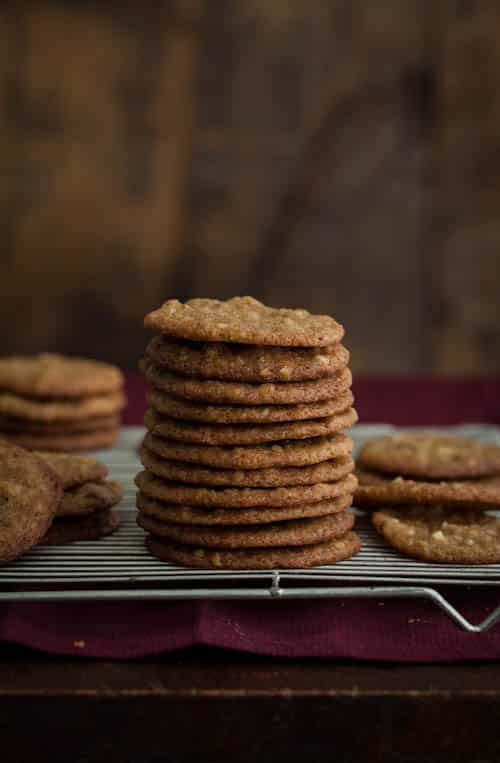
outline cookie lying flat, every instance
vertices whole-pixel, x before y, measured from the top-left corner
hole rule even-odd
[[[309,347],[330,345],[340,341],[344,333],[344,328],[328,315],[313,315],[302,309],[279,309],[268,307],[252,297],[246,297],[235,297],[224,302],[212,299],[192,299],[184,304],[174,299],[166,301],[159,309],[148,314],[144,321],[145,327],[172,336],[190,340],[204,341],[235,342],[249,344]]]
[[[172,461],[160,458],[143,446],[140,452],[142,465],[154,474],[167,480],[197,485],[233,487],[272,487],[298,485],[309,485],[321,482],[330,482],[340,479],[353,471],[354,462],[350,456],[332,459],[310,466],[284,467],[244,470],[230,469],[219,469],[208,467],[202,467],[180,461]]]
[[[125,398],[121,392],[112,393],[65,400],[50,400],[22,397],[8,393],[0,393],[0,414],[42,422],[71,421],[93,417],[115,414],[125,406]]]
[[[42,435],[46,437],[51,437],[61,435],[76,434],[80,434],[98,431],[111,430],[116,430],[120,425],[120,415],[109,415],[76,420],[74,421],[40,422],[30,419],[25,419],[14,417],[4,416],[0,416],[0,432],[7,432],[20,433],[32,435]]]
[[[175,419],[221,424],[267,424],[281,422],[292,422],[322,418],[348,411],[353,399],[349,389],[332,399],[316,403],[281,405],[211,405],[200,403],[195,403],[175,397],[159,390],[151,389],[148,394],[148,403],[157,413],[165,415]]]
[[[120,518],[119,513],[110,509],[97,512],[81,517],[70,517],[55,519],[52,525],[40,542],[40,545],[64,545],[72,542],[97,540],[106,536],[116,531],[120,525]]]
[[[106,466],[90,456],[74,455],[63,453],[37,451],[36,455],[44,460],[56,474],[64,489],[74,487],[92,481],[102,480],[107,476],[108,470]]]
[[[401,477],[393,478],[382,476],[363,469],[357,469],[356,473],[359,483],[355,493],[354,504],[360,507],[373,507],[388,505],[413,504],[443,504],[448,506],[478,508],[500,508],[500,477],[488,477],[463,481],[429,482],[406,479]]]
[[[341,433],[323,437],[289,441],[285,440],[278,443],[248,446],[219,446],[187,444],[178,441],[161,438],[151,433],[147,433],[144,439],[144,445],[152,452],[164,459],[195,463],[222,469],[259,469],[271,467],[294,466],[303,466],[350,454],[352,447],[350,438]]]
[[[83,515],[113,507],[120,502],[123,496],[123,488],[119,483],[109,480],[98,482],[88,482],[65,491],[62,498],[57,512],[58,516],[68,516]]]
[[[12,356],[0,358],[0,389],[30,397],[52,398],[57,397],[79,397],[116,392],[123,386],[123,376],[119,369],[108,364],[88,359],[46,353],[32,356]]]
[[[264,405],[300,404],[317,402],[331,399],[345,392],[352,386],[352,376],[350,370],[345,368],[337,372],[333,376],[312,381],[281,383],[250,384],[241,382],[235,382],[197,379],[179,376],[155,366],[147,361],[142,361],[141,367],[148,381],[158,390],[183,399],[219,404]]]
[[[146,541],[149,551],[161,560],[189,567],[209,569],[266,569],[305,568],[325,564],[332,564],[351,557],[359,551],[361,544],[359,537],[353,532],[348,532],[344,537],[308,546],[255,549],[214,550],[194,549],[188,546],[166,542],[150,536]]]
[[[486,476],[500,473],[500,447],[465,438],[439,435],[404,433],[400,435],[374,438],[365,443],[361,449],[358,458],[358,463],[363,467],[390,474],[426,479],[454,479]]]
[[[387,508],[374,513],[372,519],[375,528],[390,544],[403,553],[409,556],[431,562],[465,564],[500,563],[500,519],[478,511],[458,511],[435,506],[413,506],[402,508]]]
[[[0,563],[5,563],[20,556],[38,543],[50,526],[57,510],[62,493],[62,487],[55,474],[39,457],[3,440],[0,440]]]
[[[319,502],[315,504],[286,507],[235,509],[203,508],[169,504],[153,499],[139,492],[136,499],[138,508],[143,515],[151,517],[163,522],[168,522],[177,524],[220,525],[266,524],[272,522],[333,514],[344,511],[352,505],[352,496],[346,495],[330,500]]]
[[[147,516],[139,514],[136,523],[156,537],[195,547],[210,548],[247,549],[288,546],[303,546],[322,542],[343,536],[353,528],[354,516],[348,512],[342,512],[337,514],[314,518],[283,521],[275,524],[219,527],[192,526],[162,522]]]
[[[357,412],[349,407],[341,413],[323,418],[306,421],[256,425],[206,424],[195,423],[163,417],[151,408],[147,410],[144,421],[145,425],[152,433],[165,438],[176,440],[186,443],[195,443],[205,445],[246,445],[287,440],[303,439],[328,435],[353,426],[357,419]]]
[[[10,432],[3,435],[11,441],[28,449],[37,451],[41,450],[50,451],[64,451],[68,452],[92,450],[111,447],[115,442],[119,434],[119,429],[98,431],[91,433],[82,433],[63,435],[63,434],[47,436],[35,434],[19,433]]]
[[[334,375],[336,371],[346,366],[349,361],[349,352],[341,343],[322,348],[291,348],[207,342],[198,343],[178,340],[165,336],[155,336],[147,346],[146,355],[154,365],[166,368],[178,374],[211,379],[254,383],[273,382],[293,382],[317,379]]]
[[[353,493],[357,484],[356,478],[351,474],[344,478],[335,482],[327,483],[320,483],[310,486],[296,486],[265,489],[255,488],[208,488],[189,486],[167,481],[156,477],[148,471],[142,471],[136,476],[135,481],[140,490],[149,497],[169,503],[198,506],[236,508],[267,506],[271,507],[284,506],[305,505],[334,498],[339,496]]]

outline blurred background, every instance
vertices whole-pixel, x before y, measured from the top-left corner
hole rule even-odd
[[[254,295],[275,306],[299,306],[333,315],[345,324],[355,372],[362,374],[404,373],[487,374],[500,371],[500,18],[500,4],[491,0],[165,0],[155,2],[3,1],[0,11],[0,353],[51,350],[92,355],[133,369],[144,346],[143,315],[169,297]]]

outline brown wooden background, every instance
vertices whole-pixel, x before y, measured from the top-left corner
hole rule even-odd
[[[145,342],[141,317],[166,297],[255,295],[277,305],[297,305],[332,313],[346,324],[354,369],[365,372],[423,371],[472,373],[500,371],[500,2],[489,0],[177,0],[157,2],[5,1],[0,6],[0,352],[25,352],[48,348],[92,354],[133,368]]]

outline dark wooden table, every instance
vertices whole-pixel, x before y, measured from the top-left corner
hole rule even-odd
[[[433,763],[440,761],[487,763],[500,761],[500,664],[477,664],[410,666],[333,661],[272,659],[201,648],[138,662],[112,662],[49,658],[11,645],[0,650],[0,760],[4,763],[88,763],[96,761],[111,763],[273,763],[284,761],[310,763],[368,761]]]

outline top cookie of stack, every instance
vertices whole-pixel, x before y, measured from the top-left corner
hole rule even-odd
[[[145,423],[149,431],[140,452],[145,471],[137,476],[139,523],[152,534],[147,545],[158,557],[194,566],[242,568],[302,566],[332,562],[353,554],[360,548],[357,536],[350,531],[354,519],[347,512],[357,482],[352,474],[352,443],[342,430],[355,423],[348,351],[341,343],[345,329],[331,317],[312,315],[304,310],[273,309],[250,297],[237,297],[224,302],[208,299],[194,299],[184,304],[172,299],[146,317],[145,325],[159,333],[149,344],[141,366],[151,386]]]
[[[111,446],[116,438],[120,422],[119,414],[124,405],[123,380],[121,372],[113,366],[88,359],[51,354],[43,354],[34,356],[13,356],[0,358],[0,434],[20,445],[30,449],[72,451]]]

